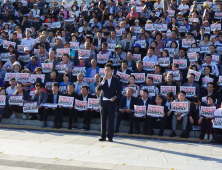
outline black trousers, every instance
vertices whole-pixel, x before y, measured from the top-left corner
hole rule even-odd
[[[153,125],[157,122],[155,121],[159,118],[147,116],[146,119],[148,126],[150,134],[151,133],[153,133],[154,132],[153,127]],[[159,133],[163,133],[166,126],[167,121],[167,117],[165,116],[162,118],[160,118],[161,122],[160,123],[160,129]]]
[[[100,112],[101,114],[101,136],[102,138],[106,138],[106,121],[108,117],[109,126],[108,124],[108,132],[107,137],[110,139],[112,139],[114,134],[114,123],[115,113],[117,102],[115,101],[113,102],[109,101],[105,101],[103,100],[101,104]]]
[[[134,113],[133,112],[129,113],[126,112],[122,113],[119,111],[117,116],[116,123],[116,128],[119,128],[119,126],[121,122],[122,118],[124,120],[130,120],[130,129],[133,130],[134,122]]]
[[[147,127],[147,122],[145,118],[143,118],[135,117],[135,128],[136,130],[140,130],[140,121],[144,122],[143,132],[144,131],[146,131],[148,126]]]
[[[55,124],[60,123],[58,124],[62,124],[62,109],[58,108],[57,107],[54,111],[52,108],[47,108],[49,109],[45,109],[44,112],[43,121],[47,121],[48,117],[48,115],[54,115],[54,120],[53,121]]]

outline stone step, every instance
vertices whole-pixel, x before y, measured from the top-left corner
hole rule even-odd
[[[2,118],[1,121],[2,124],[5,125],[20,125],[30,127],[41,127],[43,123],[42,121],[36,120],[23,120],[18,118],[16,119],[10,119]],[[90,128],[90,129],[98,132],[100,128],[100,123],[91,123]],[[127,125],[120,125],[119,130],[123,133],[127,133],[129,130],[129,126]],[[194,138],[198,138],[200,134],[200,131],[191,131],[190,133],[190,137]],[[164,134],[164,136],[168,136],[170,135],[172,131],[168,129],[165,129]],[[65,129],[67,129],[68,125],[68,122],[63,122],[62,127]],[[51,121],[47,121],[47,125],[49,128],[53,126],[53,122]],[[77,123],[77,128],[80,129],[84,125],[80,122]],[[155,136],[156,135],[157,135],[159,131],[159,129],[154,129]],[[180,130],[176,130],[176,134],[179,135],[180,135],[182,131]],[[141,133],[142,131],[142,125],[141,127]]]

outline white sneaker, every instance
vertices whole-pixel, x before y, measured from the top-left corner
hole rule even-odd
[[[213,135],[211,133],[209,139],[212,140],[213,140]]]
[[[207,140],[208,138],[208,134],[205,134],[204,139]]]
[[[23,120],[26,120],[26,115],[23,114]]]
[[[11,115],[10,119],[16,119],[15,113]]]

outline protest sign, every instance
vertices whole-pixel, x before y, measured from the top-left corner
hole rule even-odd
[[[44,83],[45,78],[45,74],[31,74],[30,81],[31,83],[35,83],[35,82],[37,78],[40,78],[42,83]]]
[[[187,75],[187,79],[188,77],[188,75],[191,73],[195,74],[195,81],[197,81],[198,82],[201,75],[201,73],[200,72],[189,69]]]
[[[222,117],[215,117],[214,119],[213,128],[217,128],[222,129]]]
[[[135,83],[143,83],[145,80],[145,73],[132,73],[130,74],[135,76]]]
[[[100,68],[99,71],[100,76],[103,77],[105,76],[105,69],[104,68]]]
[[[17,76],[16,81],[24,83],[30,82],[30,74],[28,73],[17,73]]]
[[[141,13],[144,7],[145,6],[136,6],[136,11],[137,13]]]
[[[149,71],[154,71],[155,62],[145,61],[143,61],[143,69]]]
[[[153,78],[153,82],[154,84],[158,84],[162,82],[162,75],[154,74],[148,74],[147,77],[152,77]]]
[[[221,29],[221,23],[217,23],[219,24],[211,24],[210,27],[211,27],[211,31],[214,31],[212,30],[217,29],[219,32]]]
[[[97,54],[97,60],[98,64],[105,64],[108,59],[108,55],[106,54]]]
[[[80,73],[82,73],[85,77],[86,71],[86,67],[84,66],[74,66],[73,69],[72,75],[75,76],[76,76]]]
[[[34,49],[34,55],[36,55],[40,53],[40,49]]]
[[[70,49],[72,49],[76,51],[80,50],[79,49],[79,42],[70,42]]]
[[[212,55],[212,59],[211,63],[217,64],[217,61],[219,61],[219,57],[221,56],[216,55]],[[222,46],[221,45],[221,47],[222,47]]]
[[[89,85],[95,81],[94,78],[87,78],[85,77],[84,76],[83,81]]]
[[[155,96],[156,95],[155,86],[149,85],[140,85],[140,95],[143,89],[144,89],[148,90],[149,96]]]
[[[122,30],[116,30],[116,36],[118,37],[122,36]]]
[[[23,105],[23,112],[26,113],[38,113],[38,108],[36,108],[37,106],[37,102],[24,102]]]
[[[17,79],[17,73],[6,73],[5,76],[4,80],[8,82],[10,78],[14,78]]]
[[[59,21],[55,22],[52,22],[51,24],[51,28],[60,28],[61,26],[61,22]]]
[[[60,96],[59,97],[58,105],[63,107],[68,108],[73,107],[74,97]]]
[[[6,96],[4,95],[0,95],[0,106],[5,106],[5,102]]]
[[[51,27],[51,23],[42,23],[42,26],[47,25],[49,30]]]
[[[158,57],[158,62],[161,67],[168,67],[170,64],[170,58],[168,57]]]
[[[44,102],[43,107],[53,108],[57,108],[57,104],[49,103],[45,103]]]
[[[100,107],[99,103],[99,99],[92,98],[88,98],[88,106],[86,107],[91,108],[93,108],[93,110],[98,110],[99,106]]]
[[[182,25],[180,25],[179,29],[179,33],[184,32],[184,33],[188,31],[187,30],[186,26]]]
[[[85,50],[79,49],[78,51],[78,55],[81,56],[82,56],[86,59],[88,59],[90,55],[90,50]]]
[[[146,46],[146,40],[137,40],[137,42],[136,40],[134,44],[138,44],[142,47],[140,48],[145,48]]]
[[[167,24],[153,24],[153,30],[163,31],[167,31]]]
[[[112,52],[115,52],[116,44],[117,43],[107,43],[108,47],[108,50]]]
[[[128,88],[132,88],[133,90],[133,95],[134,97],[138,97],[137,92],[137,86],[124,86],[123,84],[122,88],[122,92],[121,92],[123,96],[126,96],[126,91]]]
[[[53,63],[42,63],[42,69],[43,73],[50,73],[52,68],[53,68]]]
[[[117,58],[111,58],[109,59],[113,62],[113,66],[120,66],[121,65],[120,61],[121,61],[120,57],[115,57]]]
[[[222,86],[222,76],[219,76],[218,82],[219,82],[218,86]]]
[[[168,92],[172,92],[175,96],[176,94],[176,86],[161,86],[160,91],[164,97],[165,96],[166,96],[167,91]]]
[[[59,87],[59,91],[63,94],[67,94],[67,86],[65,85],[60,85]]]
[[[66,73],[64,72],[68,70],[67,65],[68,64],[58,63],[60,64],[56,64],[55,67],[55,68],[58,72],[59,73]]]
[[[85,111],[87,109],[88,103],[87,101],[82,101],[75,99],[75,109],[81,111]]]
[[[10,52],[2,52],[1,51],[0,56],[1,61],[8,61],[9,60]]]
[[[9,45],[13,45],[15,49],[15,47],[16,43],[14,42],[9,41],[5,40],[3,42],[3,47],[4,49],[8,48]]]
[[[196,52],[192,53],[188,53],[187,56],[188,57],[190,62],[192,62],[193,60],[193,62],[197,61],[197,56]]]
[[[175,14],[175,10],[167,10],[169,17],[173,17]]]
[[[156,117],[163,117],[164,109],[164,107],[162,106],[152,105],[148,105],[147,116]]]
[[[19,53],[24,53],[24,48],[28,47],[29,50],[29,45],[17,45],[18,54]]]
[[[167,47],[163,49],[166,50],[167,50],[169,54],[169,57],[175,57],[172,55],[175,55],[175,52],[176,48]]]
[[[46,82],[46,83],[45,87],[47,91],[52,91],[52,84],[54,83],[58,83],[56,82]]]
[[[194,97],[194,96],[196,93],[196,87],[182,86],[180,86],[180,91],[184,91],[186,93],[186,97]]]
[[[179,65],[179,69],[185,69],[187,66],[187,60],[185,59],[173,59],[173,64],[178,64]]]
[[[58,48],[57,51],[57,56],[60,58],[62,58],[63,54],[67,54],[70,55],[70,48]]]
[[[145,116],[146,114],[146,106],[140,106],[134,105],[134,116],[137,117],[141,118]]]
[[[195,43],[195,39],[191,40],[192,39],[182,39],[182,46],[183,48],[187,48],[191,47],[192,44]]]
[[[145,30],[148,31],[153,31],[153,24],[145,24]]]
[[[136,33],[140,33],[141,31],[141,27],[139,26],[134,26],[134,32]]]
[[[211,82],[215,81],[214,80],[213,78],[203,77],[202,80],[202,86],[206,88],[208,83]]]
[[[202,54],[207,53],[210,51],[209,46],[199,46],[200,50],[201,55]]]
[[[205,117],[210,117],[208,118],[214,117],[214,112],[216,109],[216,107],[209,107],[201,106],[201,115]]]
[[[28,63],[31,59],[30,54],[19,54],[19,57],[18,58],[22,61],[26,63]]]
[[[167,69],[165,70],[167,74],[168,73],[173,74],[173,80],[180,81],[180,70],[173,70]]]
[[[130,75],[122,73],[122,72],[117,71],[117,72],[116,76],[117,74],[120,78],[120,82],[127,84],[129,83],[129,77]]]
[[[189,47],[187,52],[190,53],[196,52],[200,52],[200,48],[198,47]]]
[[[188,112],[188,102],[172,102],[171,105],[171,110],[175,112]]]
[[[141,60],[141,54],[133,54],[133,60],[137,61],[136,62]]]

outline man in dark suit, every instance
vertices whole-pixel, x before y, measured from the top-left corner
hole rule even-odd
[[[97,32],[97,38],[94,38],[93,40],[93,44],[95,47],[97,53],[99,53],[100,50],[101,52],[102,47],[102,43],[107,41],[105,37],[104,39],[102,36],[102,32],[103,31],[99,30]]]
[[[134,106],[136,103],[136,99],[137,98],[133,97],[133,92],[134,94],[133,88],[129,87],[128,87],[126,91],[126,96],[125,96],[120,99],[119,110],[116,121],[116,126],[115,133],[118,133],[119,131],[119,127],[122,117],[126,118],[124,119],[129,119],[130,121],[130,129],[128,133],[128,134],[132,134],[133,133],[134,117]]]
[[[146,111],[148,108],[148,104],[152,104],[152,102],[150,98],[148,97],[149,95],[149,93],[147,89],[143,89],[141,92],[141,98],[138,98],[136,104],[136,105],[141,106],[146,106]],[[135,117],[135,130],[136,128],[135,134],[140,134],[140,124],[139,126],[140,119],[139,117]],[[143,129],[143,134],[146,135],[147,133],[146,134],[147,125],[146,121],[145,122]],[[146,116],[146,113],[145,116],[144,115],[143,119],[146,120]]]
[[[122,61],[121,66],[123,67],[118,71],[123,73],[126,74],[131,75],[132,71],[128,69],[127,70],[128,67],[128,65],[127,61]]]
[[[203,27],[201,27],[200,30],[199,34],[198,32],[197,35],[195,38],[197,40],[203,41],[203,37],[205,33],[205,28]]]
[[[193,99],[193,101],[190,106],[190,111],[188,115],[189,121],[188,119],[187,132],[188,135],[191,129],[192,131],[192,126],[201,126],[201,133],[199,138],[202,139],[204,138],[204,130],[203,132],[204,128],[201,120],[202,119],[201,116],[201,106],[206,106],[208,105],[202,102],[201,101],[198,96],[195,96]]]
[[[109,119],[108,133],[107,136],[108,137],[108,141],[111,142],[113,141],[114,129],[114,120],[116,107],[117,103],[116,99],[120,97],[121,93],[121,86],[119,80],[113,76],[112,77],[113,69],[112,65],[109,65],[109,64],[105,66],[105,72],[106,76],[104,76],[102,81],[98,87],[98,90],[101,91],[99,102],[101,109],[100,108],[101,116],[101,139],[100,137],[99,141],[105,141],[106,139],[106,125],[107,115]]]
[[[42,128],[45,128],[47,125],[48,114],[53,115],[54,115],[54,121],[53,119],[54,124],[53,124],[52,128],[56,128],[60,129],[62,126],[62,118],[61,113],[62,115],[61,109],[58,105],[56,108],[51,108],[45,107],[43,119],[44,122],[43,123]],[[59,96],[64,94],[60,93],[62,92],[59,92],[59,84],[57,83],[53,83],[52,86],[52,91],[48,96],[47,103],[58,104]]]
[[[135,70],[136,68],[136,62],[137,61],[133,60],[133,55],[132,51],[128,51],[127,54],[126,59],[123,60],[127,61],[128,67],[131,67],[132,70]]]
[[[84,111],[80,111],[76,110],[74,117],[74,122],[77,122],[77,116],[80,115],[84,115],[83,124],[82,128],[80,129],[83,130],[90,130],[90,125],[93,112],[94,111],[93,108],[89,109],[88,108]],[[88,101],[88,98],[95,98],[95,97],[89,94],[88,93],[88,86],[84,85],[82,85],[81,88],[81,94],[77,96],[77,99],[81,101]]]
[[[35,83],[35,89],[36,89],[34,94],[31,98],[31,101],[37,101],[37,104],[38,112],[40,115],[40,120],[42,121],[43,119],[44,107],[42,107],[44,103],[48,102],[47,101],[48,95],[45,91],[42,90],[43,87],[41,83],[37,83],[36,85]],[[30,117],[27,119],[32,120],[38,119],[37,118],[37,116],[36,115],[32,113]]]

